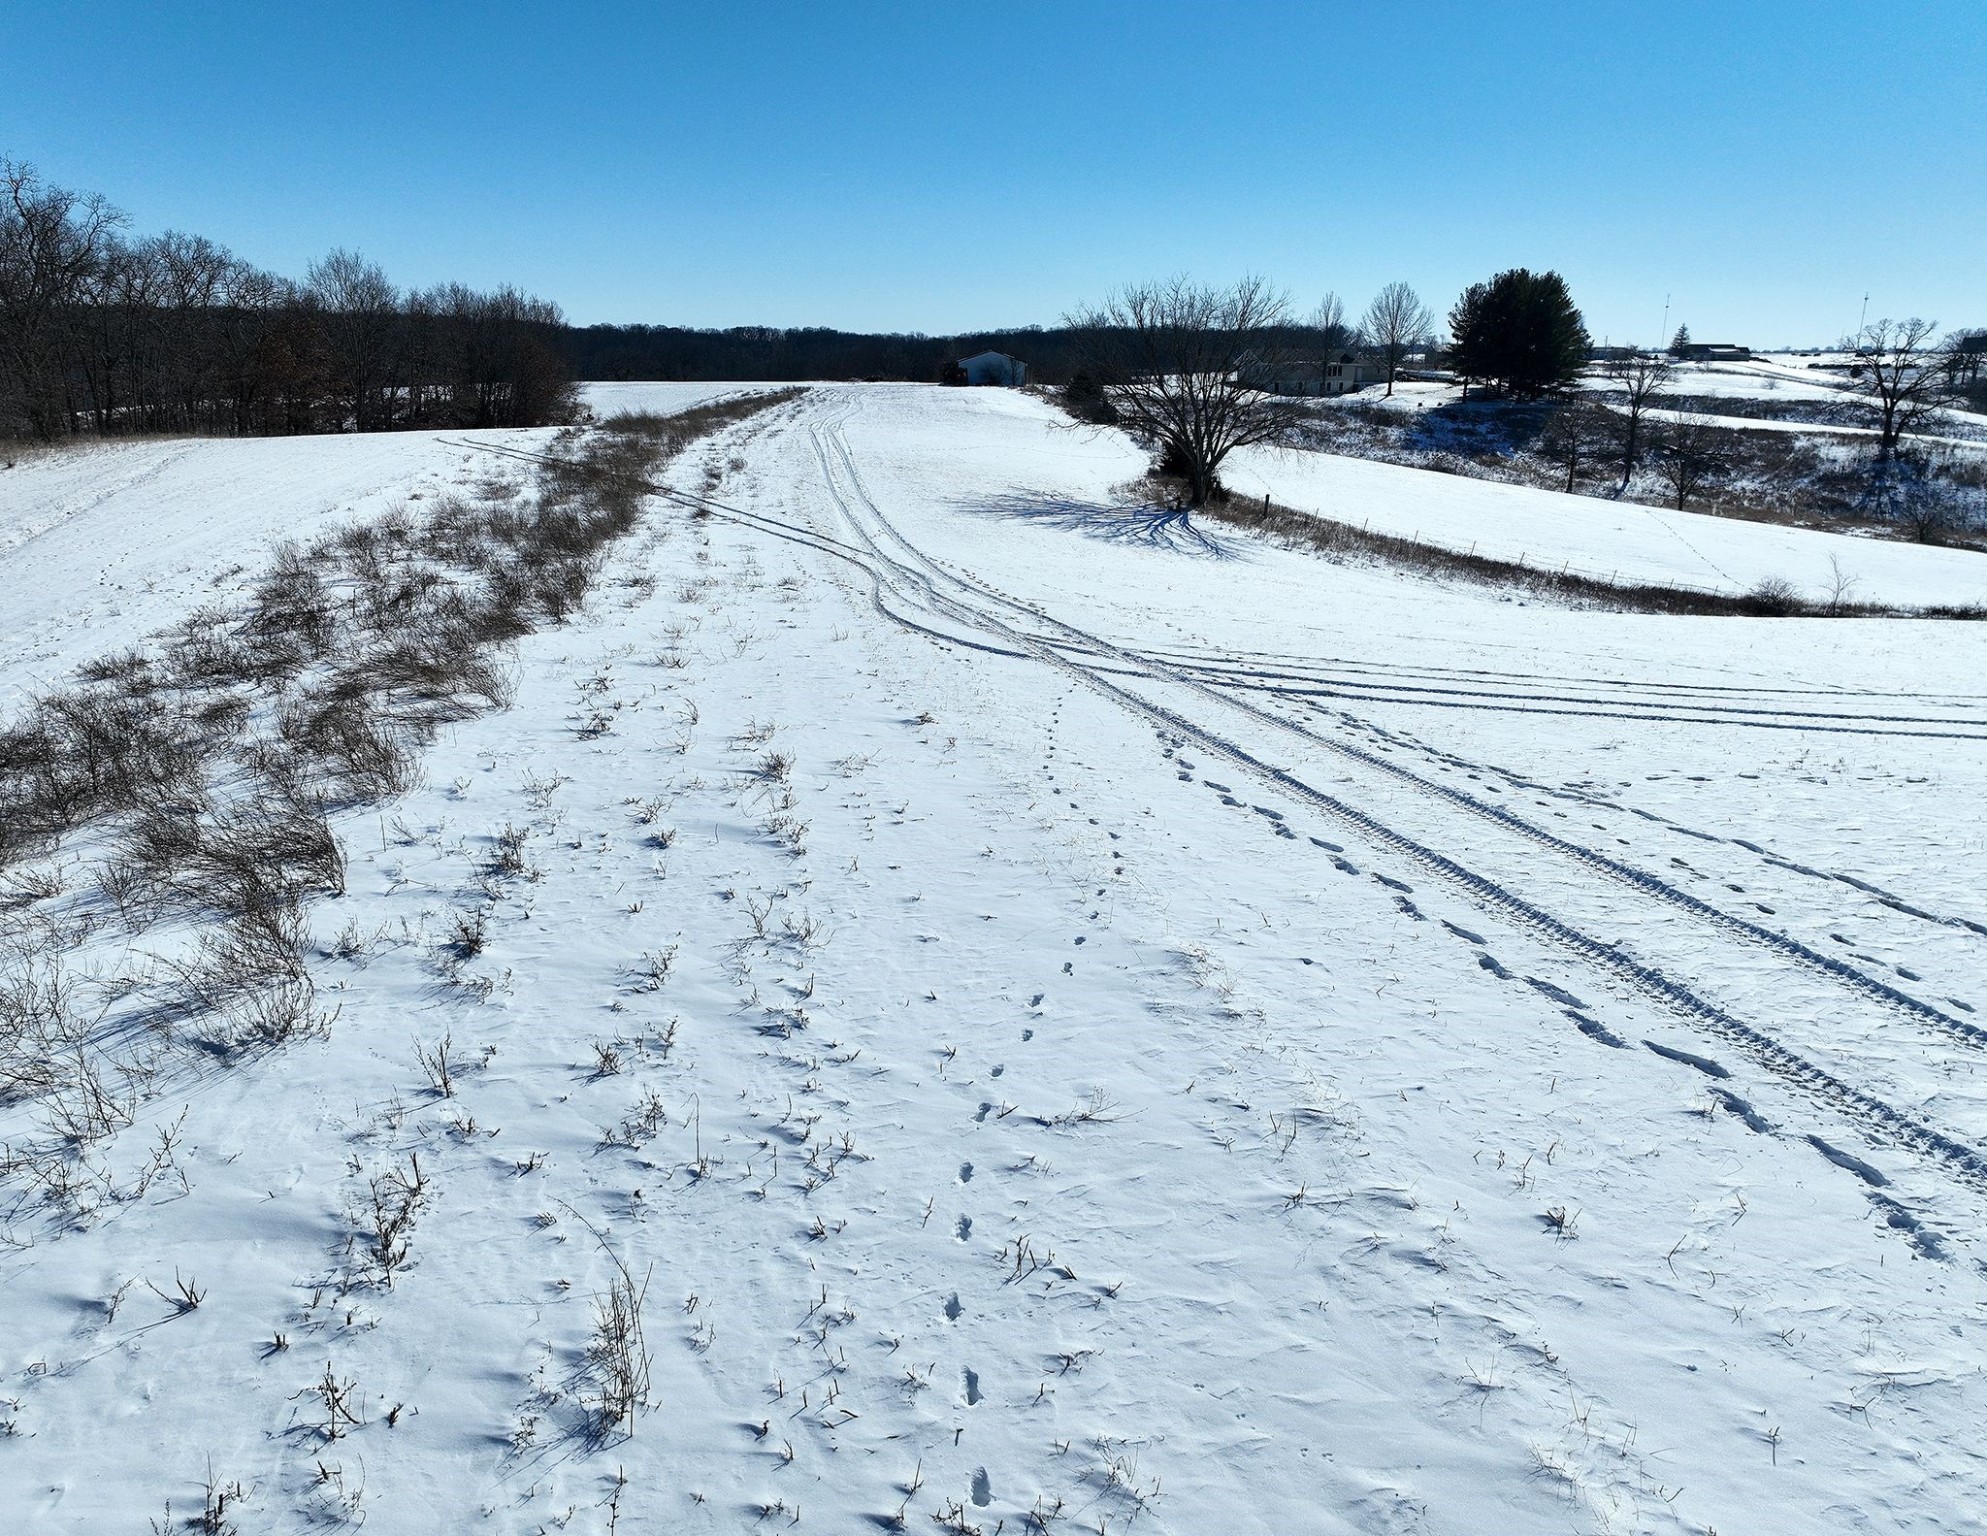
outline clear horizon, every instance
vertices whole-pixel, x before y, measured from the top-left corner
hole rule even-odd
[[[1404,278],[1441,317],[1465,284],[1518,264],[1563,273],[1597,340],[1654,344],[1683,322],[1697,338],[1765,347],[1832,343],[1868,316],[1926,315],[1947,327],[1987,324],[1979,277],[1987,179],[1987,9],[1943,0],[1883,7],[1773,0],[1738,8],[1689,1],[1651,16],[1552,2],[1505,15],[1451,2],[1419,6],[1413,20],[1341,6],[1028,5],[936,16],[908,6],[755,5],[719,15],[681,5],[592,7],[578,16],[522,5],[346,6],[336,16],[233,5],[206,7],[197,22],[118,0],[82,12],[0,23],[0,149],[62,185],[103,193],[142,232],[185,229],[290,276],[336,245],[364,251],[402,285],[511,282],[560,303],[573,323],[818,326],[940,335],[1053,323],[1118,284],[1185,271],[1215,283],[1258,271],[1289,290],[1300,317],[1334,289],[1355,315],[1382,283]]]

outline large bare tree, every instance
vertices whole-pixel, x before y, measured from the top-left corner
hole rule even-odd
[[[1666,356],[1639,352],[1610,361],[1605,370],[1608,377],[1624,393],[1623,412],[1625,418],[1621,434],[1621,489],[1626,490],[1638,464],[1642,448],[1644,420],[1660,393],[1674,379],[1675,367]]]
[[[101,198],[49,186],[28,165],[0,158],[0,385],[18,398],[17,408],[36,437],[53,438],[70,430],[77,412],[68,381],[66,317],[100,275],[114,247],[123,216]]]
[[[307,285],[326,318],[339,387],[353,429],[363,432],[385,425],[392,407],[393,363],[392,350],[401,295],[378,264],[342,247],[308,268]]]
[[[1190,505],[1198,508],[1220,493],[1219,469],[1233,449],[1279,438],[1304,412],[1301,403],[1262,387],[1287,369],[1288,299],[1261,278],[1247,277],[1222,289],[1180,278],[1126,287],[1097,305],[1081,306],[1063,318],[1076,336],[1083,368],[1107,394],[1122,425],[1134,438],[1158,451],[1161,469],[1184,480]]]
[[[1386,395],[1391,397],[1400,365],[1410,351],[1423,342],[1432,328],[1433,316],[1406,282],[1395,281],[1382,288],[1369,305],[1360,326],[1368,347],[1381,362],[1386,374]]]
[[[1878,461],[1887,461],[1896,455],[1901,438],[1918,425],[1943,402],[1949,381],[1935,346],[1936,322],[1913,318],[1897,321],[1884,319],[1865,326],[1854,340],[1859,364],[1853,385],[1879,412]]]

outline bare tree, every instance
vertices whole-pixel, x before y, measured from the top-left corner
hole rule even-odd
[[[1675,375],[1674,366],[1665,356],[1638,353],[1611,361],[1607,366],[1607,377],[1625,393],[1624,414],[1626,419],[1622,435],[1622,466],[1621,489],[1626,490],[1639,460],[1644,417],[1657,397]]]
[[[1386,373],[1386,396],[1391,397],[1400,366],[1407,354],[1425,338],[1432,328],[1432,315],[1408,283],[1395,281],[1382,288],[1370,304],[1362,320],[1361,329],[1367,345],[1381,361]]]
[[[339,383],[352,427],[361,432],[388,425],[391,346],[400,296],[382,269],[356,252],[340,248],[310,267],[307,276],[309,290],[325,311]]]
[[[1879,412],[1878,461],[1887,461],[1896,454],[1900,439],[1936,410],[1945,397],[1948,375],[1933,344],[1937,323],[1912,317],[1901,321],[1880,320],[1864,327],[1854,339],[1859,364],[1852,375],[1854,386]]]
[[[1233,449],[1278,438],[1304,413],[1301,403],[1261,386],[1274,380],[1288,362],[1282,337],[1287,323],[1287,298],[1260,278],[1248,277],[1219,290],[1178,277],[1167,281],[1126,287],[1099,304],[1074,310],[1063,321],[1076,334],[1082,368],[1105,391],[1126,431],[1160,453],[1160,470],[1185,480],[1190,505],[1198,508],[1220,493],[1219,468]]]
[[[31,432],[47,440],[70,430],[74,413],[67,366],[70,351],[64,331],[67,313],[84,297],[86,286],[99,275],[124,217],[100,197],[67,191],[44,183],[29,165],[0,158],[0,383],[10,384]]]
[[[1547,423],[1541,437],[1540,450],[1556,465],[1565,469],[1564,492],[1575,492],[1581,473],[1592,471],[1615,441],[1617,422],[1613,414],[1594,402],[1576,397],[1558,406]]]
[[[1685,509],[1690,498],[1721,480],[1729,470],[1729,457],[1721,430],[1706,421],[1692,418],[1670,424],[1657,434],[1653,454],[1659,474],[1674,495],[1677,510]]]
[[[1330,367],[1339,363],[1354,340],[1353,333],[1345,322],[1344,302],[1336,292],[1326,292],[1310,322],[1318,337],[1319,394],[1325,393]]]

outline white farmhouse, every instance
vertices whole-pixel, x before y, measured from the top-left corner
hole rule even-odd
[[[1365,385],[1382,382],[1385,374],[1378,364],[1363,359],[1350,349],[1331,353],[1322,360],[1285,359],[1273,368],[1253,360],[1243,365],[1242,374],[1247,383],[1271,393],[1289,395],[1337,395],[1358,390]]]

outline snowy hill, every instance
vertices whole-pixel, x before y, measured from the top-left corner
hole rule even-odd
[[[1786,1531],[1971,1528],[1987,1498],[1981,1217],[1987,1206],[1987,906],[1978,877],[1987,629],[1968,623],[1668,618],[1555,610],[1140,514],[1113,495],[1145,457],[1009,391],[822,385],[687,450],[667,478],[706,509],[652,496],[577,615],[515,641],[511,703],[443,727],[412,790],[340,816],[346,891],[309,909],[322,1034],[243,1061],[162,1069],[67,1198],[15,1164],[0,1209],[0,1503],[23,1532],[132,1531],[238,1481],[241,1530],[482,1531]],[[14,700],[254,582],[275,542],[499,479],[530,499],[547,433],[127,445],[0,472],[0,627]],[[1700,585],[1821,581],[1834,554],[1873,599],[1980,601],[1983,557],[1598,503],[1324,456],[1256,454],[1232,477],[1245,489],[1448,544]],[[644,1407],[602,1432],[602,1317],[633,1280],[650,1360]],[[357,1278],[394,1181],[419,1181],[403,1256]],[[676,410],[710,397],[625,387],[599,400]],[[32,1141],[40,1105],[0,1105],[1,1141]],[[106,985],[146,969],[143,943],[98,964]],[[5,921],[63,898],[16,890]]]

